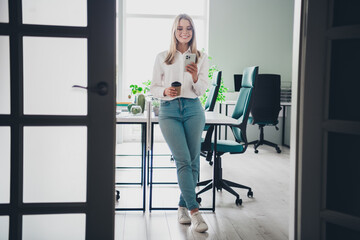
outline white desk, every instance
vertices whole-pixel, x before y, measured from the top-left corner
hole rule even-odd
[[[153,114],[155,113],[145,111],[144,114],[138,115],[133,115],[127,112],[123,112],[117,115],[116,124],[142,124],[142,172],[143,198],[143,208],[117,208],[114,210],[140,210],[145,211],[146,188],[146,184],[143,182],[146,178],[146,163],[147,149],[149,152],[149,173],[150,177],[149,182],[150,187],[149,200],[149,210],[174,210],[178,208],[156,208],[152,207],[152,194],[153,154],[153,143],[154,145],[153,134],[154,124],[158,124],[158,117]],[[217,133],[217,126],[224,125],[232,125],[237,124],[237,120],[220,113],[214,112],[205,112],[206,124],[211,125],[215,125],[214,137],[215,141],[214,151],[216,151]],[[215,211],[215,183],[213,186],[213,204],[212,208],[200,208],[203,210],[210,210]],[[214,157],[214,164],[218,164],[215,160],[215,154]],[[214,170],[213,177],[214,177],[215,172]],[[215,170],[215,165],[213,169]]]
[[[210,125],[215,125],[214,132],[214,152],[216,152],[217,134],[217,127],[221,125],[237,125],[237,120],[223,114],[215,112],[205,112],[205,124]],[[153,134],[154,124],[158,124],[158,117],[152,113],[150,119],[150,126],[151,130],[150,135],[150,160],[149,164],[150,170],[150,174],[149,172],[150,177],[149,204],[149,210],[175,210],[178,208],[158,208],[152,206],[152,190],[153,168]],[[215,184],[213,184],[213,204],[211,208],[199,208],[202,210],[210,210],[215,211]],[[213,181],[214,181],[216,167],[217,163],[215,154],[214,153]]]
[[[281,102],[280,104],[282,107],[282,115],[283,119],[282,128],[282,146],[290,147],[287,145],[285,143],[285,123],[286,111],[286,107],[291,107],[291,102]],[[233,100],[229,100],[219,104],[219,113],[222,113],[222,105],[225,105],[225,115],[228,115],[228,106],[231,105],[235,105],[236,103],[237,102]],[[227,139],[227,129],[225,126],[225,139]],[[220,138],[221,133],[221,129],[220,127],[219,134],[219,140]]]

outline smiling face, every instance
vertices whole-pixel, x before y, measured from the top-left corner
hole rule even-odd
[[[186,44],[186,45],[191,41],[193,34],[193,29],[190,22],[189,21],[185,19],[181,19],[177,27],[175,35],[177,40],[179,44]]]

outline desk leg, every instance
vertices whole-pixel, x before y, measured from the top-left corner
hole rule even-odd
[[[220,103],[219,106],[219,112],[221,115],[222,111],[222,103]],[[221,125],[219,128],[219,141],[221,137]],[[216,126],[215,127],[216,129]]]
[[[214,127],[214,148],[213,152],[214,156],[213,177],[213,186],[212,184],[213,190],[213,202],[212,211],[215,212],[215,204],[216,196],[215,198],[216,188],[216,177],[217,171],[216,173],[217,165],[218,163],[216,159],[217,145],[217,130],[218,126],[216,124]]]
[[[142,135],[143,139],[142,144],[142,156],[143,154],[142,161],[142,173],[141,171],[142,177],[143,197],[143,212],[145,212],[146,206],[146,185],[145,181],[146,177],[146,158],[147,154],[146,138],[147,140],[146,124],[142,124],[142,130],[143,134]]]
[[[150,171],[150,179],[149,183],[150,187],[149,194],[149,210],[151,213],[152,207],[152,192],[153,174],[153,148],[154,138],[153,140],[154,132],[154,123],[151,123],[151,128],[150,145],[150,161],[149,165]]]
[[[290,147],[290,146],[285,144],[285,126],[286,118],[285,120],[286,114],[286,105],[282,105],[283,109],[283,116],[282,131],[282,146]]]
[[[285,142],[284,144],[285,132],[285,110],[286,108],[283,104],[283,116],[282,131],[282,146],[284,146]]]
[[[226,104],[225,107],[225,115],[228,116],[228,104]],[[227,140],[227,127],[225,124],[224,128],[225,126],[225,140]],[[222,136],[219,136],[219,140],[221,137]],[[221,126],[220,127],[221,129]]]

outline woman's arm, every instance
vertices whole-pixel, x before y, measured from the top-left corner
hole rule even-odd
[[[203,95],[206,91],[208,87],[209,82],[208,79],[208,75],[209,67],[208,58],[207,54],[203,53],[201,54],[201,58],[198,64],[198,78],[196,82],[194,80],[193,84],[193,88],[196,95],[199,96]]]

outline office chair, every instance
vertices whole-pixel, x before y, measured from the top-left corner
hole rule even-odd
[[[275,126],[276,130],[278,130],[277,123],[278,125],[278,116],[281,109],[280,102],[280,75],[274,74],[259,74],[256,84],[256,89],[254,92],[254,101],[251,110],[251,117],[249,117],[249,123],[258,125],[260,130],[260,135],[259,139],[251,142],[248,144],[254,144],[254,149],[255,153],[259,153],[257,149],[260,145],[266,145],[274,147],[276,149],[277,153],[281,153],[281,151],[277,144],[271,142],[264,139],[264,126]]]
[[[222,71],[214,71],[212,77],[212,81],[208,96],[207,97],[204,107],[205,111],[213,111],[215,106],[218,94],[220,88],[222,75]],[[201,151],[201,156],[205,157],[207,162],[208,161],[211,166],[213,165],[212,156],[212,151]],[[210,125],[205,125],[204,130],[205,131],[209,130]]]
[[[216,101],[221,83],[222,71],[214,71],[213,74],[212,78],[212,82],[211,86],[209,90],[209,95],[208,93],[207,99],[204,106],[205,111],[213,111],[215,106]]]
[[[214,180],[208,180],[198,183],[197,186],[206,186],[196,194],[197,200],[200,204],[201,201],[200,194],[212,188],[214,183],[218,191],[224,189],[236,197],[235,204],[240,206],[243,202],[238,193],[234,191],[231,187],[236,187],[248,190],[247,197],[253,197],[253,193],[251,188],[247,186],[226,180],[222,178],[222,168],[221,163],[222,159],[221,156],[226,153],[235,154],[240,154],[246,151],[248,144],[246,134],[246,129],[252,101],[252,94],[257,76],[258,72],[258,66],[253,67],[249,67],[244,70],[243,75],[242,86],[239,92],[239,95],[231,118],[237,119],[238,124],[236,125],[230,126],[235,139],[236,140],[218,140],[216,145],[215,160],[216,161],[214,172]],[[203,151],[214,151],[214,142],[211,141],[214,126],[211,126],[208,130],[204,140],[203,139],[201,147]]]

